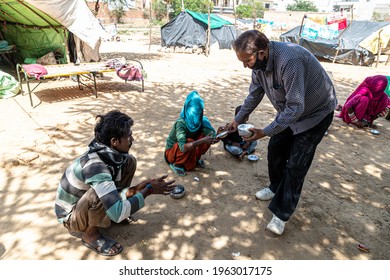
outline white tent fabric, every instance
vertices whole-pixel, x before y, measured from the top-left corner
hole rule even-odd
[[[84,0],[49,0],[51,1],[43,0],[28,0],[26,1],[38,8],[57,20],[71,32],[83,41],[88,44],[91,48],[95,48],[100,38],[108,38],[109,36],[105,31],[97,19],[92,13]]]
[[[374,54],[378,54],[379,50],[379,45],[383,48],[384,48],[389,44],[390,38],[390,25],[388,25],[373,33],[361,42],[358,45],[370,51]],[[380,37],[380,45],[378,41]]]

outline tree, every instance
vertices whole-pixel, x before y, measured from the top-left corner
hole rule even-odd
[[[181,12],[182,8],[182,1],[183,1],[185,10],[186,9],[195,12],[204,13],[208,13],[208,8],[210,4],[210,9],[213,10],[214,6],[212,2],[210,0],[172,0],[171,2],[171,6],[174,11],[174,16],[178,15]]]
[[[122,18],[125,14],[125,11],[123,6],[117,6],[113,11],[112,9],[112,14],[113,14],[115,18],[115,22],[118,23],[122,23]]]
[[[373,12],[371,21],[378,22],[385,22],[390,21],[390,16],[383,13]]]
[[[156,19],[160,21],[161,20],[166,16],[167,12],[168,5],[167,1],[159,0],[157,0],[152,2],[152,9],[154,12]]]
[[[304,11],[313,12],[317,12],[318,10],[315,4],[310,1],[304,0],[294,0],[295,4],[289,4],[286,9],[289,11]]]
[[[262,2],[258,1],[253,1],[253,0],[246,3],[240,4],[242,5],[237,6],[236,11],[235,11],[238,18],[252,18],[254,17],[253,12],[255,13],[255,17],[258,18],[263,18],[264,14],[264,6]]]

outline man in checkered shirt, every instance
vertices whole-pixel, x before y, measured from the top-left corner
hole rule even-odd
[[[271,138],[268,144],[268,169],[270,184],[256,193],[256,197],[261,200],[271,200],[268,207],[273,214],[273,218],[267,226],[268,229],[276,234],[281,235],[284,231],[285,225],[295,210],[301,193],[305,177],[309,169],[315,154],[316,148],[325,134],[333,119],[333,113],[337,103],[336,93],[332,81],[317,59],[306,49],[296,44],[291,43],[270,41],[264,34],[256,30],[250,30],[241,34],[233,44],[238,60],[242,62],[244,67],[252,69],[252,79],[248,94],[239,112],[229,126],[230,131],[236,130],[238,125],[252,113],[266,95],[277,112],[273,121],[263,128],[255,128],[251,129],[254,134],[244,141],[254,141],[267,136]]]

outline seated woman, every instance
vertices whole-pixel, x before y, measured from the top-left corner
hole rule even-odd
[[[382,75],[375,75],[377,76],[367,77],[348,98],[342,108],[341,113],[337,116],[342,118],[344,122],[353,124],[360,128],[367,126],[372,128],[373,124],[373,121],[379,117],[384,117],[389,109],[389,98],[384,91],[388,85],[387,77]]]
[[[248,142],[244,141],[242,137],[238,134],[238,130],[231,132],[225,137],[220,139],[223,143],[225,151],[226,150],[236,157],[240,160],[242,160],[245,156],[253,153],[257,145],[257,141]],[[226,131],[226,126],[224,127],[219,127],[217,132],[220,133]],[[240,111],[241,107],[242,106],[238,106],[235,110],[235,116]],[[249,120],[247,119],[242,123],[245,123]]]
[[[204,102],[203,100],[196,91],[192,91],[187,97],[184,105],[181,111],[180,116],[175,122],[166,141],[165,153],[164,154],[165,159],[175,173],[180,176],[185,176],[187,171],[193,170],[197,165],[203,168],[205,163],[201,160],[201,156],[206,153],[212,143],[214,144],[220,141],[215,138],[215,130],[211,125],[207,117],[203,116],[204,106]]]

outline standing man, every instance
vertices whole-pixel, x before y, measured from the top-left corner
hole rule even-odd
[[[329,76],[316,58],[308,51],[297,44],[281,42],[272,42],[262,33],[256,30],[249,30],[240,35],[233,44],[238,60],[242,62],[244,67],[252,68],[252,79],[248,94],[239,112],[229,126],[229,130],[234,131],[256,108],[266,94],[277,112],[274,120],[262,129],[255,128],[250,129],[254,134],[248,138],[244,138],[245,141],[254,141],[266,136],[270,137],[268,145],[268,168],[270,184],[256,193],[256,197],[261,200],[271,200],[268,208],[273,214],[273,218],[267,226],[269,230],[278,235],[284,232],[285,225],[295,210],[301,193],[305,177],[311,165],[317,146],[322,139],[333,119],[333,112],[337,103],[335,89]]]
[[[137,163],[135,157],[128,153],[134,140],[131,129],[133,121],[129,116],[119,111],[115,110],[103,115],[97,116],[98,121],[95,127],[95,139],[89,144],[88,151],[78,158],[67,168],[60,181],[57,191],[55,207],[55,211],[58,221],[64,225],[70,232],[80,232],[83,245],[104,256],[113,256],[119,254],[123,248],[121,244],[104,236],[100,233],[99,228],[109,228],[112,221],[116,223],[130,222],[130,216],[144,206],[144,199],[151,194],[167,195],[174,188],[173,181],[165,182],[167,176],[163,176],[157,179],[152,179],[142,182],[135,186],[130,187],[136,168]]]

